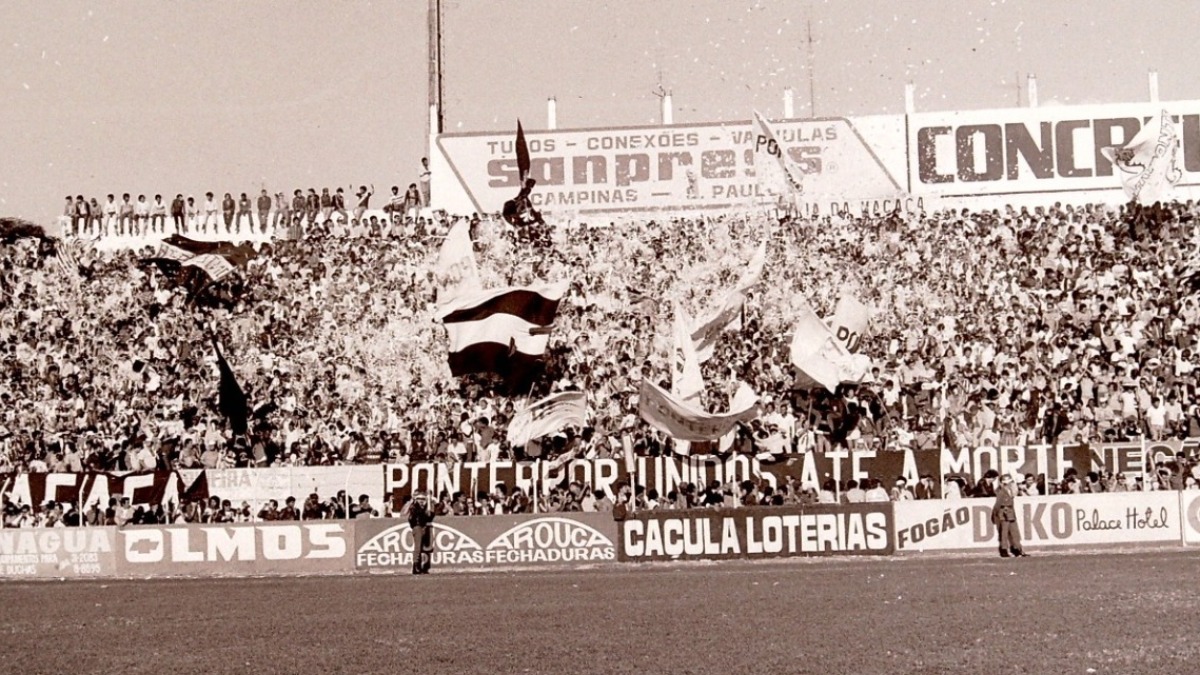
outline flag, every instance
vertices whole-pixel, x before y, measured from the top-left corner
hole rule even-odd
[[[584,393],[575,391],[555,394],[536,402],[517,413],[509,424],[507,437],[510,445],[514,447],[522,446],[531,440],[549,435],[569,426],[581,427],[585,426],[586,405]]]
[[[672,353],[672,393],[688,404],[699,406],[704,386],[696,350],[689,331],[691,319],[682,308],[677,305],[674,326],[674,339]]]
[[[731,407],[729,413],[711,414],[679,400],[647,379],[642,381],[638,397],[639,415],[648,423],[676,440],[697,441],[709,441],[718,439],[733,429],[738,422],[754,419],[758,414],[757,396],[743,384],[748,393],[735,398],[739,405]]]
[[[161,242],[155,255],[145,261],[175,261],[184,266],[192,266],[205,272],[214,281],[218,281],[230,275],[235,268],[243,266],[258,255],[249,244],[236,244],[226,241],[209,242],[194,240],[175,233]],[[166,273],[167,266],[160,263],[156,263]]]
[[[520,120],[518,118],[517,123],[517,131],[515,143],[520,184],[523,186],[530,173],[531,162],[528,147]]]
[[[855,353],[859,351],[861,340],[866,334],[871,313],[869,308],[851,295],[845,294],[840,298],[833,316],[829,323],[830,328],[839,342],[848,352]]]
[[[454,376],[476,373],[495,373],[504,376],[510,383],[523,379],[540,368],[549,342],[548,328],[552,326],[567,285],[562,282],[538,287],[506,288],[481,291],[458,298],[439,310],[435,318],[445,326],[449,337],[449,365]]]
[[[858,383],[866,377],[870,369],[870,360],[867,356],[852,354],[843,347],[825,323],[820,320],[810,308],[805,308],[796,323],[791,348],[791,362],[800,371],[799,388],[811,388],[817,385],[823,386],[831,392],[835,391],[838,384],[845,382]]]
[[[1180,138],[1176,126],[1165,109],[1160,114],[1152,119],[1124,146],[1110,146],[1101,149],[1101,153],[1116,167],[1127,198],[1131,201],[1146,205],[1167,200],[1171,187],[1177,184],[1183,176],[1179,161]]]
[[[212,340],[217,357],[220,374],[219,394],[218,405],[220,412],[229,420],[232,431],[236,435],[246,435],[248,427],[247,399],[233,372],[221,352],[214,336]]]
[[[7,245],[12,245],[18,240],[24,238],[34,238],[44,242],[50,239],[42,226],[22,219],[3,217],[0,221],[0,243]]]
[[[753,114],[754,150],[753,155],[755,172],[759,182],[768,194],[782,196],[800,196],[804,191],[800,172],[788,159],[765,118],[755,110]]]
[[[726,294],[719,309],[702,324],[693,330],[692,338],[696,348],[699,363],[705,363],[712,357],[715,345],[721,334],[741,318],[742,310],[747,293],[761,282],[766,262],[766,245],[769,238],[769,233],[759,245],[744,271],[728,294]]]
[[[481,287],[477,265],[475,260],[472,241],[470,237],[470,223],[465,220],[460,220],[452,226],[443,243],[438,258],[435,274],[439,290],[439,302],[446,303],[465,293],[478,292]]]

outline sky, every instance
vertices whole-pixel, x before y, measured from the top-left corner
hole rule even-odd
[[[1041,106],[1140,101],[1147,99],[1147,70],[1158,70],[1162,100],[1200,99],[1199,50],[1193,33],[1200,20],[1200,3],[1193,0],[782,0],[444,0],[445,131],[510,131],[519,117],[529,130],[546,127],[546,98],[556,96],[559,128],[659,123],[659,87],[673,91],[675,123],[748,119],[751,109],[782,117],[782,89],[795,88],[797,117],[904,112],[904,83],[914,82],[918,111],[1000,108],[1025,104],[1023,78],[1036,73]],[[382,194],[392,184],[414,183],[427,142],[427,0],[264,1],[6,0],[0,4],[0,214],[51,223],[67,194],[102,197],[108,193],[196,195],[374,184]]]

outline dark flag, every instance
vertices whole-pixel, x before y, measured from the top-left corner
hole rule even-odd
[[[235,435],[246,435],[248,427],[247,399],[233,372],[224,358],[214,336],[213,345],[217,355],[220,372],[219,397],[218,403],[220,412],[229,420],[231,428]]]
[[[5,217],[0,219],[0,243],[11,245],[21,238],[33,238],[45,243],[51,240],[42,226],[22,219]]]
[[[531,164],[529,152],[522,126],[518,118],[517,125],[516,150],[519,178],[522,186],[529,177]]]
[[[520,189],[515,199],[506,201],[502,208],[502,216],[510,225],[528,225],[536,223],[543,223],[540,213],[533,209],[529,196],[537,181],[530,176],[531,164],[529,152],[522,125],[518,119],[517,123],[516,150]]]

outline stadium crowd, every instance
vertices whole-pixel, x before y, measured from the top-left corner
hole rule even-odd
[[[512,396],[491,378],[450,378],[443,329],[432,320],[438,292],[433,271],[443,236],[458,217],[420,218],[405,209],[390,223],[356,227],[330,222],[338,207],[318,196],[316,213],[305,210],[303,236],[255,244],[259,254],[237,274],[195,293],[140,262],[154,249],[106,251],[79,245],[77,280],[28,242],[0,247],[0,471],[95,471],[546,458],[568,452],[585,457],[620,457],[626,435],[638,454],[670,454],[671,442],[638,418],[636,391],[642,377],[669,387],[671,307],[684,306],[694,317],[711,313],[764,236],[771,237],[763,282],[749,294],[740,328],[725,332],[704,370],[703,408],[726,410],[738,382],[750,384],[763,404],[760,418],[740,427],[731,451],[752,454],[806,451],[834,444],[881,449],[1200,437],[1200,404],[1195,387],[1200,314],[1188,267],[1200,246],[1193,202],[1153,208],[1096,206],[831,216],[775,220],[760,214],[634,221],[610,226],[560,225],[532,239],[496,218],[473,216],[471,229],[484,287],[569,280],[543,373],[528,395]],[[799,389],[789,358],[792,319],[805,304],[827,317],[842,293],[852,294],[875,310],[862,349],[875,363],[868,382],[830,394]],[[901,500],[920,487],[874,485],[868,487],[787,485],[767,495],[756,485],[699,486],[661,497],[639,488],[622,498],[641,508],[724,503],[791,503],[862,492]],[[520,447],[508,447],[504,431],[522,402],[569,388],[586,392],[590,424]],[[215,405],[218,373],[209,335],[216,335],[255,412],[248,435],[233,437]],[[1124,476],[1095,475],[1053,485],[1032,477],[1040,492],[1194,487],[1193,457],[1184,456],[1176,472],[1142,484]],[[529,495],[440,495],[439,508],[469,512],[530,509]],[[539,509],[611,508],[582,485],[543,495]],[[946,490],[968,496],[987,489],[949,482]],[[205,517],[191,504],[161,518]]]

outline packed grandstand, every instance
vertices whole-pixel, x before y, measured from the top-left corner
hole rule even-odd
[[[764,273],[703,366],[703,410],[727,410],[742,382],[758,394],[758,412],[715,452],[777,458],[836,447],[879,450],[1178,439],[1200,436],[1195,380],[1199,310],[1189,277],[1197,250],[1196,203],[1157,206],[1056,205],[1050,208],[842,214],[810,219],[763,213],[570,224],[534,236],[495,217],[379,218],[373,227],[329,221],[273,231],[238,272],[198,287],[149,264],[158,243],[110,250],[88,236],[63,245],[75,260],[64,266],[30,237],[0,247],[0,338],[5,374],[0,380],[0,472],[104,472],[577,458],[672,455],[682,449],[638,415],[641,380],[672,388],[671,327],[674,307],[699,317],[711,312],[765,240]],[[486,375],[450,376],[445,329],[435,322],[439,288],[433,270],[449,229],[467,220],[483,287],[517,287],[552,281],[567,285],[540,372],[519,392]],[[873,366],[860,383],[831,391],[809,386],[788,357],[794,317],[808,306],[826,318],[847,294],[872,308],[870,329],[859,347]],[[839,485],[691,485],[663,496],[637,485],[634,498],[641,508],[673,508],[707,504],[824,501],[855,493]],[[487,486],[441,497],[446,513],[604,509],[609,496],[573,482],[529,496]],[[522,405],[563,390],[584,392],[586,421],[524,445],[508,443],[508,425]],[[1168,471],[1128,477],[1109,472],[1029,484],[1040,493],[1197,487],[1183,455]],[[137,522],[270,518],[261,508],[205,500],[139,513]],[[246,434],[232,434],[218,403],[219,370],[210,339],[217,339],[253,413]],[[5,498],[8,524],[54,521],[63,505],[20,504]],[[873,476],[877,494],[890,499],[939,496],[946,476],[936,476],[937,491]],[[321,518],[347,514],[353,500],[343,496],[296,515]],[[970,496],[979,488],[969,480],[953,491]],[[356,513],[384,513],[388,505],[375,504]]]

